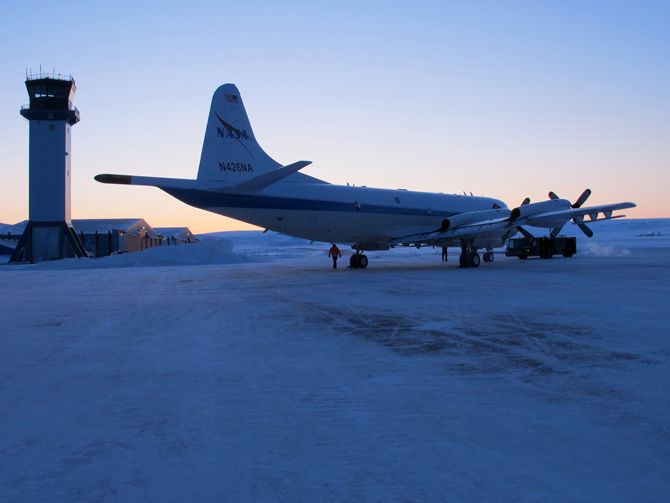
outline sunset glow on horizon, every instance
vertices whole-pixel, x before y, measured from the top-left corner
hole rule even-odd
[[[572,201],[587,187],[594,191],[589,204],[634,201],[639,207],[623,212],[630,218],[670,218],[670,64],[670,4],[659,2],[417,2],[395,5],[384,2],[309,2],[224,4],[220,2],[190,2],[188,7],[162,4],[154,9],[125,0],[109,5],[77,5],[63,18],[61,5],[44,2],[4,5],[0,28],[0,42],[5,49],[0,83],[0,142],[2,147],[0,223],[12,224],[28,218],[28,123],[19,114],[20,106],[28,101],[24,80],[26,67],[72,74],[78,83],[74,104],[81,111],[81,122],[72,128],[72,218],[139,217],[155,227],[186,226],[196,233],[255,228],[249,225],[185,205],[157,188],[97,184],[95,174],[110,173],[195,179],[212,92],[228,81],[238,85],[256,137],[265,151],[283,165],[305,158],[314,162],[303,172],[333,183],[451,193],[471,193],[499,198],[514,208],[528,195],[534,202],[546,199],[550,190]],[[72,28],[64,30],[54,22],[61,17]]]

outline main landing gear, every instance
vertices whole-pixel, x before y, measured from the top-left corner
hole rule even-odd
[[[459,263],[460,267],[465,268],[472,267],[474,268],[479,267],[481,259],[479,255],[476,250],[463,249],[459,257]]]
[[[492,263],[494,260],[494,255],[491,250],[487,250],[481,258],[476,248],[465,244],[461,248],[461,253],[459,257],[459,266],[463,268],[475,268],[479,267],[482,257],[484,262]]]
[[[351,255],[350,260],[350,268],[355,269],[365,269],[368,264],[368,257],[359,250],[357,250],[355,254]]]

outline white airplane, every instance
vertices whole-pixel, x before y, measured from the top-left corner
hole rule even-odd
[[[519,207],[510,210],[504,202],[493,198],[337,185],[300,173],[311,161],[300,161],[282,166],[263,151],[253,132],[238,89],[233,83],[218,87],[213,96],[196,180],[108,174],[96,175],[95,180],[104,183],[155,186],[187,204],[274,231],[314,241],[350,244],[355,251],[350,260],[352,268],[365,268],[369,263],[364,251],[387,250],[396,246],[457,246],[461,248],[459,263],[464,267],[478,267],[480,263],[479,249],[485,250],[483,261],[493,262],[493,248],[502,246],[508,238],[520,231],[528,235],[523,226],[552,229],[551,235],[555,237],[570,219],[590,238],[593,234],[583,221],[586,215],[594,222],[623,216],[613,216],[613,211],[636,206],[631,202],[581,207],[592,192],[587,189],[574,204],[549,192],[549,200],[531,204],[527,197]]]

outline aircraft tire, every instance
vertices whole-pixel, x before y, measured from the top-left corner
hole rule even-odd
[[[469,257],[469,263],[470,267],[475,268],[479,267],[481,260],[479,254],[475,252],[473,252]]]
[[[358,267],[362,269],[365,269],[368,265],[368,259],[366,255],[362,254],[358,256]]]
[[[459,257],[459,266],[463,268],[465,268],[469,267],[469,262],[468,257],[465,253],[461,253]]]
[[[360,267],[360,262],[359,257],[361,256],[357,254],[353,254],[350,258],[350,266],[353,270]]]

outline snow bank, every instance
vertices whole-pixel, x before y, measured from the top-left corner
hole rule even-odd
[[[42,269],[86,269],[132,267],[176,266],[241,263],[258,261],[258,259],[242,253],[233,252],[233,243],[230,239],[218,238],[202,238],[199,242],[184,245],[155,247],[140,252],[126,253],[91,259],[67,259],[58,261],[42,262],[31,265],[25,265],[17,264],[9,267],[13,268],[30,267]]]

